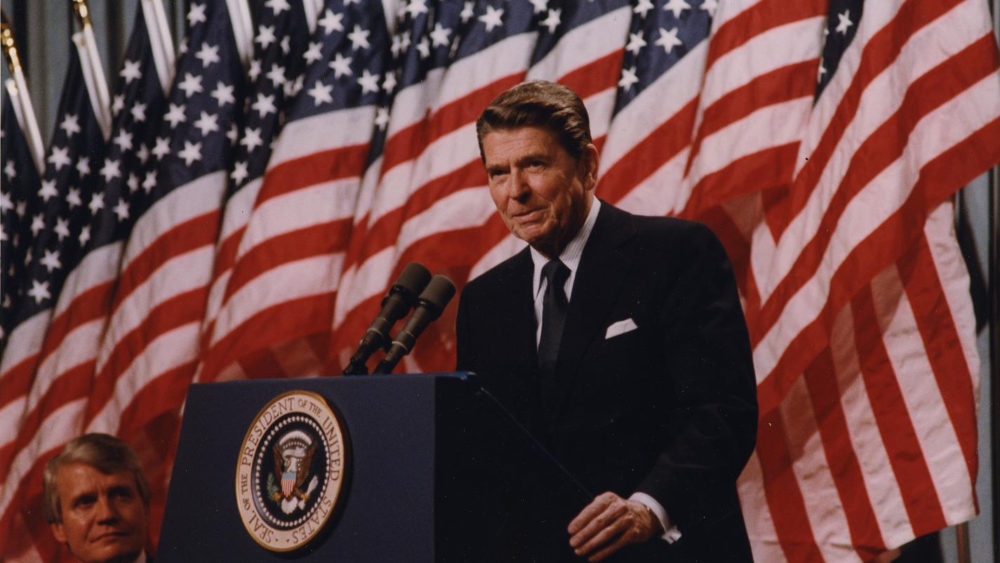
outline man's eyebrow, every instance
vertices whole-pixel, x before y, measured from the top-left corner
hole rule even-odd
[[[97,494],[94,492],[86,492],[79,494],[72,498],[70,504],[71,506],[75,506],[81,504],[85,502],[91,502],[96,500]]]
[[[539,151],[537,152],[529,153],[521,156],[517,160],[518,164],[529,161],[534,161],[539,160],[546,161],[550,159],[550,155],[544,151]]]
[[[122,495],[133,495],[133,489],[126,485],[117,485],[109,488],[109,494]]]

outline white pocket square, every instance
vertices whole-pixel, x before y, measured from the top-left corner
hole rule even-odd
[[[609,339],[634,330],[638,328],[638,326],[632,318],[628,318],[620,321],[615,322],[608,326],[605,336],[605,339]]]

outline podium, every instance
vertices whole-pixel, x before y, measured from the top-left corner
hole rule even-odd
[[[336,561],[354,563],[377,562],[575,561],[567,545],[566,524],[594,497],[563,468],[467,373],[241,381],[192,385],[188,392],[179,446],[172,475],[156,561]],[[293,389],[321,395],[343,424],[346,454],[341,499],[320,534],[300,549],[284,554],[261,547],[244,525],[239,512],[236,482],[241,446],[255,417],[273,398]]]

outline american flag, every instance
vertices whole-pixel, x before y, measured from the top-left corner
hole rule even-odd
[[[288,120],[276,142],[232,268],[222,309],[216,319],[200,376],[205,382],[229,377],[321,374],[330,332],[332,308],[360,183],[376,121],[375,105],[382,91],[383,76],[389,60],[387,23],[378,3],[327,1],[319,15],[316,30],[303,56],[310,63],[302,77],[302,88],[285,112]]]
[[[36,120],[15,48],[9,58],[12,62],[10,76],[4,80],[4,96],[2,106],[2,128],[0,132],[0,173],[3,179],[3,189],[0,193],[0,216],[2,220],[0,227],[0,292],[0,310],[4,314],[0,327],[0,355],[6,346],[7,336],[14,325],[12,313],[15,301],[24,296],[21,285],[25,246],[31,241],[30,224],[26,219],[27,203],[40,184],[38,171],[43,168],[43,147]],[[3,34],[9,34],[5,20]]]
[[[152,188],[148,194],[140,190],[132,206],[137,218],[125,247],[118,284],[112,302],[111,318],[100,349],[86,419],[88,429],[115,432],[127,437],[160,416],[175,416],[195,371],[199,350],[199,331],[204,314],[223,197],[234,143],[237,137],[246,77],[234,31],[243,27],[248,14],[245,2],[212,1],[190,3],[186,16],[188,27],[178,58],[171,92],[152,148],[147,173]]]
[[[0,427],[3,433],[0,444],[0,480],[5,483],[0,498],[0,543],[6,544],[14,536],[10,532],[13,521],[20,515],[9,509],[29,504],[32,493],[41,490],[40,474],[29,471],[50,440],[63,440],[79,430],[79,417],[63,421],[63,425],[48,425],[46,436],[35,439],[39,416],[52,410],[48,382],[35,377],[43,354],[43,341],[54,313],[57,300],[70,272],[76,267],[91,236],[88,224],[105,206],[99,187],[100,174],[109,124],[106,120],[108,102],[104,74],[99,65],[92,28],[87,24],[73,35],[68,68],[40,183],[30,188],[24,218],[28,230],[21,233],[24,245],[24,269],[18,274],[24,291],[5,313],[12,325],[0,367]],[[38,513],[26,510],[23,519],[39,536],[48,526]]]
[[[172,109],[188,95],[216,109],[195,87],[205,4],[194,3],[187,19],[193,24],[166,119],[179,121],[161,133],[178,153],[158,164],[159,183],[130,239],[113,309],[122,328],[105,339],[89,411],[93,428],[166,435],[194,369],[203,380],[339,373],[394,276],[412,259],[463,283],[520,249],[493,211],[475,142],[473,121],[493,96],[527,77],[557,80],[574,88],[586,101],[603,158],[597,196],[637,213],[686,216],[708,223],[725,243],[736,270],[753,345],[761,411],[759,445],[738,484],[757,561],[859,561],[975,514],[977,360],[967,275],[955,242],[949,197],[1000,159],[1000,61],[984,4],[978,0],[807,0],[654,0],[576,2],[548,0],[411,0],[392,2],[328,0],[317,14],[315,32],[298,54],[307,62],[300,86],[274,93],[273,111],[260,84],[252,92],[239,150],[272,152],[258,190],[241,188],[238,180],[225,208],[223,174],[243,178],[242,168],[221,162],[208,183],[192,149],[200,114]],[[405,371],[449,370],[453,363],[453,312],[451,307],[406,361]],[[261,75],[292,77],[294,51],[266,50],[283,39],[257,27]],[[267,2],[260,23],[282,14],[286,1]],[[252,120],[266,117],[271,133],[250,134]],[[171,454],[151,461],[156,472],[169,467]],[[170,196],[199,185],[199,196]],[[234,85],[234,107],[245,91]],[[141,304],[134,318],[122,312]]]
[[[795,560],[863,560],[912,538],[971,518],[976,512],[974,484],[977,467],[975,413],[979,371],[967,278],[952,228],[950,195],[1000,159],[1000,106],[997,47],[981,2],[837,2],[828,4],[815,74],[817,82],[789,183],[761,193],[754,206],[730,207],[729,218],[748,242],[737,254],[747,263],[742,282],[758,374],[762,421],[757,451],[744,474],[741,489],[759,552]]]
[[[0,171],[2,178],[0,193],[0,316],[0,356],[2,356],[11,330],[16,326],[15,307],[25,296],[26,251],[33,241],[28,205],[34,199],[40,185],[39,170],[43,169],[44,149],[12,31],[4,15],[2,26],[3,52],[8,63],[9,75],[4,81],[4,96],[2,102],[2,127],[0,131]],[[0,430],[0,456],[9,457],[8,444],[16,439],[25,390],[30,385],[29,374],[19,376],[10,374],[0,377],[0,420],[7,422]]]
[[[4,312],[3,322],[0,326],[0,351],[5,347],[7,335],[13,327],[13,317],[8,312],[13,310],[15,301],[23,298],[23,289],[20,285],[21,272],[24,268],[24,242],[30,241],[29,223],[25,220],[27,201],[39,184],[38,173],[26,138],[21,128],[11,100],[18,92],[8,89],[8,95],[3,99],[2,115],[3,125],[1,142],[3,151],[0,168],[3,174],[4,189],[0,198],[0,210],[3,222],[0,238],[2,262],[0,269],[2,280],[0,307]]]
[[[320,4],[319,0],[268,0],[259,11],[252,56],[248,73],[251,82],[245,95],[249,105],[241,124],[232,164],[216,254],[216,260],[203,329],[203,347],[208,355],[216,317],[229,295],[227,287],[238,250],[263,179],[272,148],[285,121],[289,101],[301,91],[304,78],[302,74],[309,62],[319,60],[321,56],[318,48],[309,43],[310,34],[315,25]]]

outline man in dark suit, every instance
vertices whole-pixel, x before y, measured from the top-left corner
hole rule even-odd
[[[756,433],[755,382],[747,333],[729,261],[717,238],[701,224],[674,219],[633,216],[593,197],[600,157],[590,137],[588,115],[578,96],[565,87],[545,82],[530,82],[513,87],[493,101],[477,122],[477,134],[493,200],[508,229],[530,246],[469,283],[463,291],[457,319],[458,369],[479,372],[486,388],[496,395],[585,486],[599,495],[567,524],[568,542],[576,554],[596,562],[632,544],[642,544],[649,560],[684,561],[747,561],[752,559],[734,483],[752,451]]]

